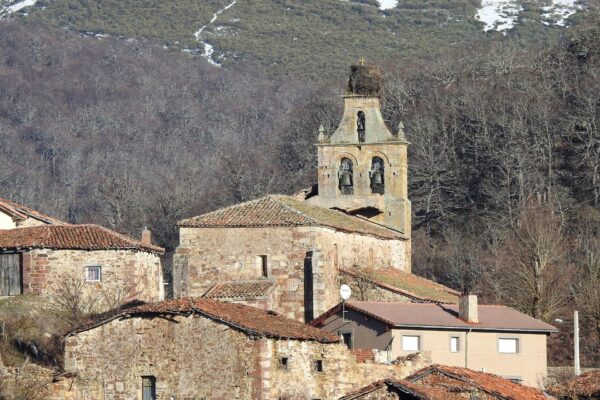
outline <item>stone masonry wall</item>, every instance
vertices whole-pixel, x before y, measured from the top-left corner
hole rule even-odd
[[[59,286],[70,279],[78,279],[85,280],[85,271],[87,266],[101,266],[101,282],[85,284],[88,293],[117,295],[117,290],[126,293],[129,300],[134,299],[145,301],[158,301],[164,299],[164,294],[161,263],[158,255],[145,252],[129,250],[96,250],[92,251],[69,250],[36,249],[23,254],[23,292],[46,295],[52,295]]]
[[[157,399],[256,399],[265,400],[290,399],[336,399],[346,393],[383,378],[407,376],[425,365],[427,361],[393,365],[357,362],[353,353],[342,344],[325,344],[309,341],[271,339],[254,339],[225,325],[200,316],[166,316],[150,318],[137,317],[112,321],[94,329],[76,334],[65,341],[65,372],[78,374],[68,395],[79,400],[120,400],[141,398],[141,376],[152,376],[156,377]],[[323,372],[316,371],[313,364],[318,360],[322,360]],[[288,357],[288,369],[282,368],[280,361],[282,357]]]
[[[343,344],[323,344],[311,342],[276,340],[271,340],[267,348],[271,358],[263,360],[262,367],[270,371],[268,384],[264,387],[269,399],[287,398],[291,400],[298,399],[337,399],[347,393],[370,384],[378,380],[386,378],[403,378],[429,364],[429,360],[425,358],[405,364],[382,364],[371,362],[357,362],[355,355]],[[315,363],[318,359],[322,362],[323,372],[315,371]],[[288,368],[283,368],[280,360],[284,357],[288,358]]]
[[[231,280],[260,279],[262,273],[259,256],[266,255],[268,260],[269,278],[275,280],[278,287],[273,309],[279,313],[294,319],[304,321],[305,266],[308,262],[312,265],[314,318],[339,302],[339,268],[352,268],[356,266],[369,266],[406,268],[403,255],[406,242],[398,240],[385,240],[366,235],[340,232],[320,227],[271,227],[267,228],[180,228],[180,244],[174,257],[174,284],[176,297],[201,296],[216,283]]]
[[[196,316],[166,316],[151,318],[133,318],[113,321],[94,329],[76,334],[67,339],[65,345],[65,371],[79,374],[73,389],[79,400],[118,400],[141,399],[142,376],[152,376],[156,377],[157,399],[253,399],[258,398],[260,377],[258,361],[261,341],[248,338],[245,334],[209,319]],[[99,384],[103,389],[104,397],[93,397]]]

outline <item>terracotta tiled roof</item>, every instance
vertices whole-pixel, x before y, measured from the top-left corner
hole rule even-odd
[[[550,333],[556,331],[555,327],[521,313],[507,306],[495,305],[478,305],[479,323],[470,323],[458,318],[458,305],[449,305],[426,303],[347,301],[345,309],[353,309],[394,327],[462,329],[497,331],[513,331]],[[320,321],[321,317],[315,321],[315,326]],[[333,310],[339,309],[341,305],[337,305]],[[328,311],[325,315],[332,315]]]
[[[548,397],[541,391],[537,389],[519,384],[513,382],[496,375],[482,372],[479,372],[464,368],[439,365],[434,365],[425,368],[406,378],[407,380],[417,384],[423,379],[427,377],[426,381],[426,385],[430,387],[448,387],[448,380],[456,381],[456,387],[465,389],[474,388],[485,392],[498,399],[521,400],[548,400]]]
[[[418,301],[441,303],[457,303],[460,295],[459,292],[427,279],[393,268],[384,268],[382,269],[361,269],[357,270],[341,269],[340,272],[348,276],[357,277],[368,280],[375,285],[400,294]]]
[[[147,245],[126,236],[97,225],[75,225],[66,224],[62,225],[46,225],[6,230],[0,230],[0,250],[6,250],[36,248],[92,250],[131,249],[163,254],[164,250],[160,247],[152,245]]]
[[[312,205],[284,195],[271,195],[259,199],[235,205],[202,215],[179,221],[178,225],[182,227],[263,227],[276,226],[281,227],[290,226],[323,226],[346,232],[352,232],[375,236],[387,239],[406,239],[401,233],[359,217],[350,216],[342,212]]]
[[[271,292],[274,288],[276,284],[270,280],[254,280],[252,281],[236,281],[219,283],[212,287],[203,297],[218,299],[251,299],[264,298],[268,297]]]
[[[459,394],[455,394],[441,388],[436,388],[425,385],[418,385],[407,380],[385,379],[376,382],[352,392],[340,398],[340,400],[350,400],[359,399],[369,394],[386,386],[394,391],[410,395],[419,400],[454,400],[465,399]]]
[[[49,224],[64,224],[66,223],[35,210],[29,207],[15,203],[5,199],[0,198],[0,210],[6,213],[16,220],[23,220],[28,218],[32,218],[43,222]]]
[[[130,318],[136,316],[169,315],[181,314],[188,315],[200,315],[223,323],[253,336],[288,339],[316,341],[324,343],[339,343],[339,337],[327,332],[288,318],[276,313],[236,303],[230,303],[204,298],[182,298],[178,299],[146,304],[124,309],[113,315],[84,325],[70,333],[71,334],[92,329],[115,319],[122,317]]]

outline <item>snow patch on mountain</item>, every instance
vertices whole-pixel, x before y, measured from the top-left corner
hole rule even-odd
[[[214,47],[209,43],[205,41],[201,40],[202,34],[207,27],[215,22],[222,13],[232,7],[236,4],[237,0],[233,0],[230,4],[219,10],[214,13],[209,23],[203,26],[197,31],[193,34],[198,42],[203,45],[204,49],[203,53],[201,55],[206,58],[209,63],[217,67],[221,67],[221,64],[216,61],[213,57],[214,51]],[[188,53],[192,53],[191,49],[186,49]]]
[[[30,7],[36,4],[38,0],[24,0],[13,4],[9,6],[5,6],[1,8],[0,9],[0,17],[22,10],[23,8]]]
[[[481,6],[475,17],[485,24],[484,31],[496,30],[497,31],[505,31],[513,28],[517,21],[519,16],[523,9],[521,0],[481,0]],[[542,7],[543,14],[541,14],[542,22],[547,25],[554,25],[565,26],[567,19],[576,12],[585,8],[582,0],[547,0],[548,5]]]
[[[524,9],[517,1],[511,0],[482,0],[482,6],[478,11],[476,17],[485,24],[484,31],[494,30],[501,31],[511,29],[515,24],[518,18],[519,13]]]
[[[379,7],[381,10],[392,9],[396,7],[398,3],[398,0],[378,0],[380,7]]]
[[[543,7],[544,12],[543,17],[544,19],[554,21],[555,24],[561,26],[565,26],[567,19],[576,12],[583,9],[584,7],[581,3],[576,0],[552,0],[551,5]],[[550,22],[545,21],[544,24],[550,24]]]

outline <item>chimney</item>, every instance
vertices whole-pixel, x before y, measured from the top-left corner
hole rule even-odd
[[[464,294],[460,296],[459,303],[459,318],[467,322],[472,323],[479,323],[478,316],[478,304],[477,295],[472,295]]]
[[[152,243],[152,234],[150,230],[145,226],[142,232],[141,239],[141,243],[145,244],[146,245],[151,245]]]

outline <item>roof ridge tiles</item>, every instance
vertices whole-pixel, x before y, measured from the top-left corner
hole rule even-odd
[[[177,223],[179,227],[200,228],[278,227],[320,226],[340,231],[379,237],[388,240],[406,240],[407,238],[397,231],[381,225],[334,210],[300,201],[290,196],[277,194],[272,194],[260,198],[236,204],[196,216],[181,220]]]
[[[0,249],[39,248],[64,249],[97,250],[130,249],[162,254],[165,250],[159,246],[145,243],[100,225],[94,224],[54,224],[10,229],[0,231]]]
[[[340,343],[340,338],[333,334],[289,318],[277,313],[237,303],[224,302],[205,298],[181,298],[153,303],[147,303],[123,308],[117,312],[107,313],[76,328],[69,332],[67,336],[90,330],[120,318],[130,318],[135,316],[154,315],[185,315],[196,314],[225,324],[240,330],[251,336],[260,336],[270,338],[305,340],[315,341],[323,343]]]

